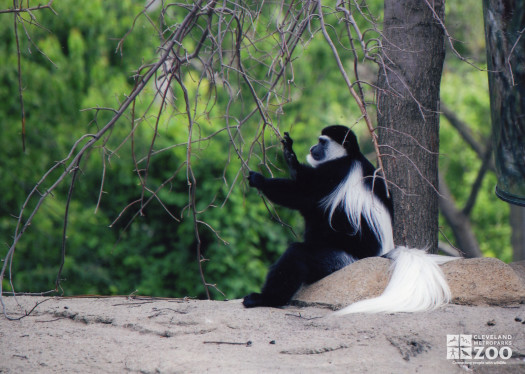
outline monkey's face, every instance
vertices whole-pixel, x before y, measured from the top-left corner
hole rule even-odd
[[[345,148],[340,144],[328,136],[324,135],[321,135],[317,144],[311,147],[310,153],[307,157],[307,161],[311,166],[316,167],[321,164],[325,162],[329,161],[346,156],[347,152]]]

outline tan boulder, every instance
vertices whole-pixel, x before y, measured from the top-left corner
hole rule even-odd
[[[525,260],[522,261],[520,261],[514,262],[509,264],[516,273],[520,278],[525,285]]]
[[[337,309],[360,300],[377,296],[381,294],[388,283],[391,260],[378,257],[373,257],[360,260],[310,285],[302,287],[293,298],[294,303],[301,305],[323,305],[331,307],[333,309]]]
[[[476,305],[506,305],[525,301],[525,286],[521,279],[516,273],[511,266],[495,258],[475,258],[453,261],[441,266],[446,277],[453,296],[452,302],[457,304]]]
[[[525,283],[511,266],[495,258],[476,258],[474,259],[461,259],[447,263],[441,266],[450,287],[453,296],[452,303],[470,305],[507,305],[525,302]],[[389,269],[392,261],[384,258],[374,257],[358,261],[330,275],[311,285],[303,287],[293,298],[293,303],[300,305],[323,305],[334,309],[338,309],[357,301],[378,296],[382,293],[388,282],[390,274]],[[525,266],[521,270],[525,272]]]

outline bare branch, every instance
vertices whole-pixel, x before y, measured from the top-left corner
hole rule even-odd
[[[165,51],[157,62],[147,72],[139,81],[131,93],[121,105],[112,118],[106,125],[95,134],[87,134],[83,136],[75,143],[68,156],[46,172],[28,196],[20,212],[14,236],[13,242],[6,255],[2,269],[0,273],[0,302],[3,294],[2,282],[5,276],[6,268],[12,261],[16,246],[18,242],[23,234],[31,224],[34,217],[44,201],[52,192],[77,166],[84,153],[95,145],[102,137],[106,133],[112,128],[151,79],[168,58],[174,45],[180,43],[180,39],[184,32],[184,27],[180,27],[173,35]],[[67,164],[65,170],[40,196],[34,208],[25,222],[23,220],[25,208],[36,193],[39,193],[38,188],[57,167]],[[203,0],[196,2],[184,20],[182,26],[192,23],[198,15]],[[76,151],[77,146],[86,138],[91,138],[82,147],[80,150]],[[6,316],[7,312],[4,306],[3,311]]]
[[[492,139],[489,139],[485,148],[485,153],[482,159],[482,163],[478,172],[476,179],[472,185],[471,192],[467,201],[462,211],[465,216],[469,216],[474,206],[479,192],[481,188],[484,177],[486,173],[489,169],[489,166],[492,160]]]
[[[440,172],[439,179],[439,187],[440,191],[439,206],[442,213],[452,229],[457,242],[459,250],[468,258],[477,257],[482,257],[482,254],[475,236],[472,230],[468,217],[456,208],[454,203],[453,198],[443,177]]]
[[[475,138],[469,126],[464,122],[453,112],[449,108],[442,104],[441,107],[442,113],[445,117],[450,123],[458,132],[463,139],[476,153],[480,159],[484,159],[484,155],[486,154],[486,150]],[[489,167],[491,171],[495,171],[495,168],[493,160],[489,160]]]
[[[67,232],[69,213],[70,204],[78,172],[79,172],[80,168],[81,156],[78,160],[75,169],[71,172],[73,173],[72,178],[67,196],[66,207],[65,207],[63,228],[60,263],[55,283],[55,292],[60,288],[61,276],[63,268],[65,262],[66,250]]]
[[[18,75],[19,95],[21,115],[21,122],[22,146],[23,152],[25,152],[26,144],[26,122],[24,106],[23,92],[22,79],[21,58],[20,45],[18,33],[18,13],[15,13],[14,18],[14,31],[16,43],[17,51],[17,65]]]
[[[318,0],[318,11],[322,32],[325,39],[329,45],[336,60],[338,67],[349,90],[352,97],[359,107],[368,128],[377,156],[378,168],[384,176],[384,181],[387,193],[387,196],[389,196],[387,181],[384,170],[378,143],[377,135],[374,130],[374,127],[364,104],[360,97],[355,90],[345,70],[338,53],[337,49],[331,39],[326,29],[324,19],[322,8],[321,0]]]
[[[429,0],[424,0],[429,9],[431,10],[434,16],[434,18],[439,24],[443,30],[444,33],[449,43],[449,45],[452,51],[456,56],[458,58],[462,61],[465,62],[476,69],[481,71],[485,71],[485,69],[483,69],[477,66],[466,58],[461,55],[455,48],[454,43],[454,39],[449,33],[443,21],[436,12],[434,8],[430,3]]]
[[[57,13],[52,9],[52,4],[54,0],[49,0],[47,4],[43,5],[40,4],[34,7],[29,7],[23,8],[21,2],[19,6],[17,6],[18,1],[16,0],[15,0],[15,4],[13,8],[6,9],[0,10],[0,14],[7,13],[14,13],[18,14],[20,13],[36,11],[44,9],[49,9],[55,13]]]
[[[513,86],[517,86],[516,85],[512,68],[511,61],[510,61],[515,49],[523,35],[524,31],[525,33],[525,28],[523,28],[520,32],[519,30],[519,35],[516,40],[509,52],[509,54],[506,58],[506,65],[508,65],[508,67],[511,79],[511,82]]]

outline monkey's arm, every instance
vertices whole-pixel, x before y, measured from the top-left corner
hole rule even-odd
[[[272,202],[291,209],[303,209],[313,203],[306,192],[303,186],[301,186],[295,181],[290,179],[272,178],[266,178],[262,175],[256,172],[250,171],[249,178],[248,176],[249,185],[256,188],[260,191]]]
[[[281,141],[283,145],[283,153],[285,161],[289,169],[290,176],[292,180],[297,180],[298,176],[307,178],[311,173],[311,167],[300,163],[299,162],[295,153],[293,150],[293,141],[290,136],[288,132],[285,132],[283,140]]]
[[[281,141],[283,145],[283,153],[285,161],[289,169],[290,176],[294,181],[297,176],[297,172],[300,166],[296,155],[292,148],[293,142],[288,132],[285,132],[283,140]]]

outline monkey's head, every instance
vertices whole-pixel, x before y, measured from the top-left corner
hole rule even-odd
[[[349,128],[339,125],[333,125],[323,129],[321,135],[317,144],[311,147],[310,153],[307,157],[307,161],[311,166],[316,167],[323,163],[346,156],[357,156],[360,152],[356,136]]]

